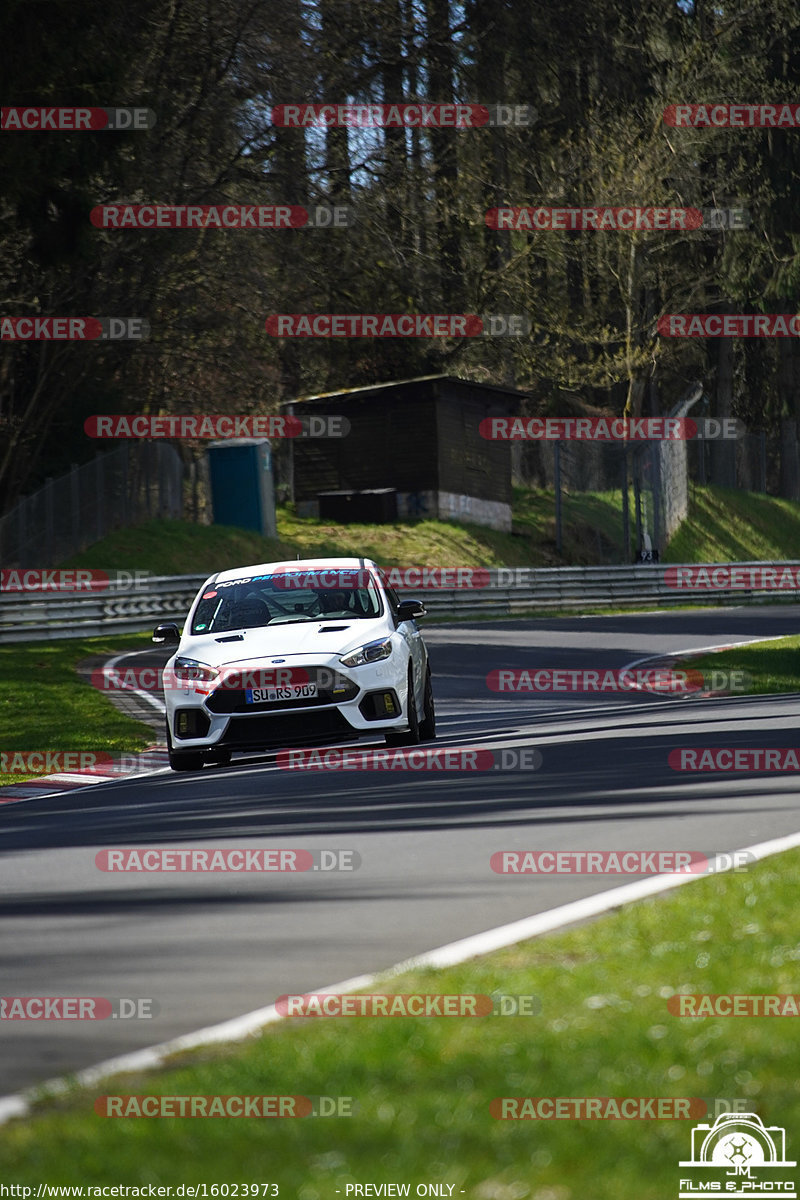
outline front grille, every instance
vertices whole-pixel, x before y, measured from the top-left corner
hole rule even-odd
[[[221,687],[210,694],[206,702],[207,709],[218,715],[225,715],[289,711],[297,709],[306,709],[341,703],[351,700],[358,694],[359,687],[342,674],[325,668],[304,667],[300,668],[307,673],[309,682],[317,682],[319,689],[317,697],[249,704],[244,689],[232,689]]]
[[[269,747],[302,746],[359,738],[360,733],[352,728],[336,708],[301,714],[271,715],[260,715],[248,718],[233,717],[222,739],[217,745],[232,748],[264,749]]]

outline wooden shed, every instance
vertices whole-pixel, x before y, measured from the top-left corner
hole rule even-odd
[[[516,414],[525,393],[441,374],[306,397],[282,406],[295,416],[338,416],[350,423],[347,436],[339,438],[298,437],[286,440],[282,475],[301,515],[320,515],[320,496],[324,507],[327,493],[379,493],[386,512],[386,488],[395,492],[397,519],[426,517],[470,522],[505,531],[511,530],[511,442],[485,440],[478,430],[481,421],[489,417]]]

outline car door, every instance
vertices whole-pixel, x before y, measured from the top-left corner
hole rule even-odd
[[[396,616],[400,601],[397,594],[383,577],[385,592],[395,618],[397,631],[403,638],[408,648],[412,664],[415,687],[417,712],[421,714],[423,709],[425,680],[427,665],[427,652],[422,635],[415,621],[397,622]]]

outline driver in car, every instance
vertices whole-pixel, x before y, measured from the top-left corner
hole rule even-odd
[[[351,611],[349,606],[351,595],[349,591],[341,589],[332,589],[320,592],[319,597],[319,601],[321,613],[330,614],[337,613],[347,615],[351,615]]]

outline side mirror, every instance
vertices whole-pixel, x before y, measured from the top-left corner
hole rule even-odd
[[[156,645],[165,645],[180,642],[180,633],[177,624],[171,622],[158,624],[153,631],[152,640]]]
[[[400,601],[397,611],[397,617],[400,622],[414,620],[421,618],[427,615],[426,610],[421,601],[413,599]]]

